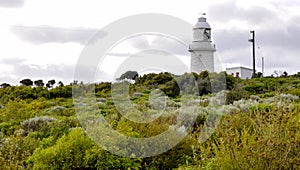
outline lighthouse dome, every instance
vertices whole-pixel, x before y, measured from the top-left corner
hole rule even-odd
[[[204,17],[200,17],[199,19],[198,17],[198,22],[196,24],[194,28],[198,29],[196,28],[202,28],[211,29],[210,25],[206,22],[206,18]]]

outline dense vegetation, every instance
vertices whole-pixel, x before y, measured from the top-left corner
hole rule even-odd
[[[50,80],[46,84],[39,80],[34,81],[26,79],[20,81],[21,86],[12,86],[6,83],[1,83],[0,94],[0,169],[300,169],[300,106],[299,102],[300,90],[300,74],[279,77],[257,78],[242,80],[223,73],[209,73],[205,71],[198,74],[193,74],[197,86],[188,86],[194,80],[190,80],[188,74],[179,77],[168,73],[138,75],[134,72],[129,72],[121,76],[118,80],[131,79],[136,82],[129,84],[130,100],[139,110],[149,114],[155,110],[150,107],[148,100],[151,95],[162,96],[162,92],[167,95],[166,104],[174,109],[165,112],[150,124],[130,122],[119,114],[112,98],[111,86],[116,83],[105,82],[94,84],[79,84],[75,81],[69,85],[64,85],[61,81],[55,87],[55,80]],[[190,114],[197,114],[198,118],[186,137],[174,148],[160,155],[144,158],[130,158],[117,156],[105,150],[97,145],[88,137],[76,116],[72,96],[72,87],[86,87],[95,85],[95,95],[97,99],[97,107],[101,109],[101,113],[113,128],[123,134],[139,138],[154,136],[166,130],[175,123],[174,114],[181,107],[182,88],[186,91],[197,91],[196,95],[200,96],[198,100],[193,100],[201,109]],[[204,142],[199,141],[201,132],[208,123],[207,119],[211,118],[212,110],[223,115],[214,133]],[[209,104],[215,101],[211,99],[220,97],[220,94],[225,94],[225,104],[211,109]],[[174,129],[179,132],[187,130],[182,126]]]

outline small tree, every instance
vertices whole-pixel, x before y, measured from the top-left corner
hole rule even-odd
[[[59,80],[58,84],[60,87],[64,86],[64,85],[61,80],[60,82]]]
[[[52,88],[56,82],[54,81],[56,80],[49,80],[47,84],[46,85],[47,88]]]
[[[7,83],[2,83],[0,86],[2,88],[10,87],[11,85]]]
[[[204,71],[203,71],[199,74],[199,78],[203,79],[208,77],[209,76],[209,72],[206,70]]]
[[[39,87],[43,87],[44,85],[44,84],[43,80],[38,80],[34,81],[35,86]]]
[[[21,84],[27,86],[32,86],[33,85],[33,81],[29,79],[24,79],[20,81]]]
[[[257,73],[257,78],[262,78],[263,76],[264,75],[260,72]]]
[[[284,71],[281,76],[282,77],[287,77],[288,75],[289,74],[285,71]]]
[[[137,77],[138,79],[138,73],[135,71],[128,71],[126,72],[120,76],[121,77],[116,79],[119,80],[124,80],[125,79],[136,80]]]
[[[282,71],[278,70],[274,70],[274,75],[275,73],[276,77],[280,77],[282,75]]]

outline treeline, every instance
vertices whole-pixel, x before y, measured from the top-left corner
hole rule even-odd
[[[33,81],[30,79],[26,78],[26,79],[21,80],[19,83],[24,86],[31,86],[35,85],[37,87],[44,87],[45,83],[41,79]],[[46,88],[51,88],[55,85],[56,81],[53,79],[51,80],[49,80],[46,84]],[[7,83],[2,83],[0,86],[2,88],[10,87],[11,85]],[[64,86],[64,85],[60,80],[58,83],[58,86]]]
[[[6,103],[10,100],[23,99],[34,99],[43,98],[47,99],[60,98],[68,98],[72,97],[72,87],[73,86],[70,85],[66,86],[60,86],[50,89],[48,89],[44,87],[39,87],[19,86],[10,86],[5,88],[1,88],[0,91],[0,100],[2,103]]]
[[[132,93],[136,91],[143,91],[149,89],[158,88],[162,90],[168,96],[174,98],[180,96],[180,91],[195,91],[199,95],[205,95],[210,93],[228,89],[229,91],[235,86],[236,79],[229,75],[224,72],[218,73],[212,73],[210,74],[206,71],[199,74],[194,73],[190,74],[186,74],[179,76],[171,74],[166,72],[157,74],[152,73],[139,76],[136,72],[130,71],[123,74],[118,80],[123,81],[127,79],[133,79],[135,82],[130,85],[130,90]],[[6,83],[1,83],[0,94],[0,101],[6,104],[9,100],[22,99],[37,99],[42,97],[47,99],[62,98],[68,98],[72,97],[72,85],[78,85],[78,81],[65,85],[60,81],[57,86],[55,86],[56,80],[49,80],[46,86],[42,80],[33,81],[30,79],[24,79],[20,81],[21,86],[12,86]],[[102,82],[100,83],[95,83],[95,92],[97,96],[106,97],[110,96],[111,86],[111,82]],[[84,85],[82,81],[79,85]],[[85,86],[91,85],[90,83]],[[191,75],[193,77],[191,80]]]
[[[182,91],[188,91],[188,90],[197,92],[197,95],[201,96],[216,92],[223,90],[228,90],[232,92],[228,96],[228,103],[232,103],[235,100],[248,97],[252,94],[262,94],[270,97],[275,95],[275,93],[288,93],[300,96],[300,91],[298,87],[300,82],[300,73],[293,75],[287,75],[275,78],[271,77],[257,78],[242,80],[227,74],[226,72],[216,73],[208,73],[206,70],[198,74],[194,73],[186,73],[180,76],[171,74],[167,72],[155,74],[155,73],[140,75],[135,71],[129,71],[119,76],[121,77],[116,80],[121,81],[131,80],[130,90],[131,94],[137,91],[143,91],[156,88],[160,89],[169,97],[175,98],[179,96]],[[24,79],[20,81],[21,86],[12,86],[7,83],[2,83],[0,86],[0,100],[5,104],[8,100],[23,99],[36,99],[42,97],[47,99],[60,98],[68,98],[72,97],[72,85],[83,85],[83,82],[78,83],[77,79],[66,86],[60,80],[55,87],[56,80],[49,80],[46,84],[46,86],[42,80],[37,80],[33,81],[29,79]],[[111,82],[100,82],[102,83],[88,84],[89,85],[95,85],[95,92],[97,96],[103,97],[107,97],[111,95]]]

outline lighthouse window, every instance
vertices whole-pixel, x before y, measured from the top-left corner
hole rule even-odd
[[[205,28],[204,35],[208,38],[206,39],[210,39],[210,30],[206,29]]]

